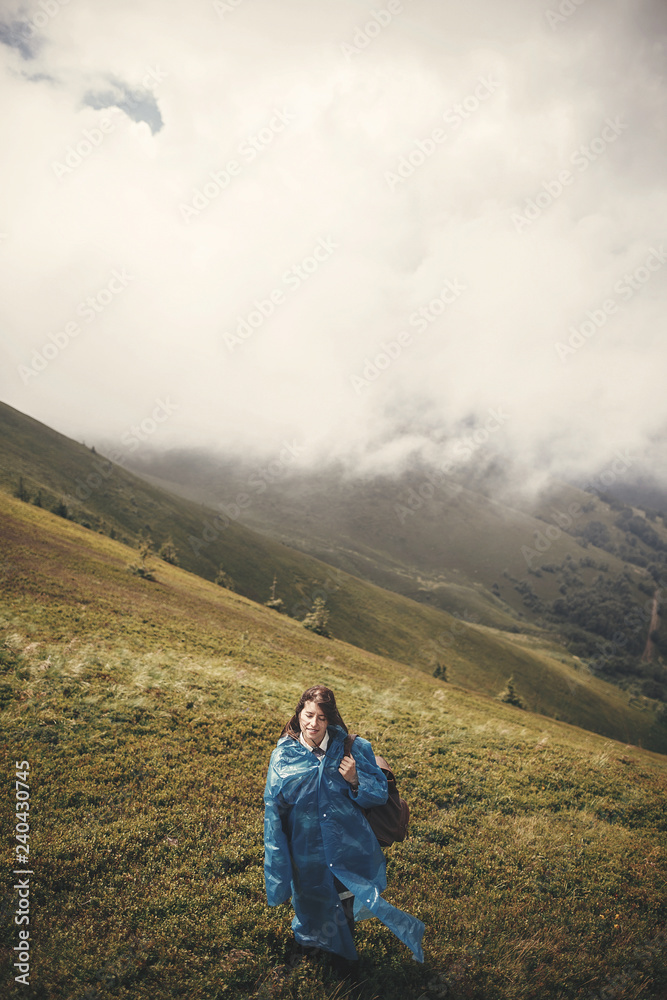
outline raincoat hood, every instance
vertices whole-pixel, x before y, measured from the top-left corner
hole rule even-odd
[[[376,763],[370,742],[358,736],[351,747],[360,785],[356,794],[338,771],[343,755],[346,732],[340,726],[328,726],[329,745],[321,758],[290,736],[281,737],[271,756],[264,795],[265,811],[265,881],[268,905],[273,906],[291,899],[296,913],[291,925],[297,941],[354,959],[358,957],[334,881],[335,876],[354,896],[355,921],[377,916],[412,952],[416,960],[423,961],[421,941],[425,929],[423,922],[386,902],[380,894],[386,889],[386,860],[362,809],[383,804],[388,798],[387,779]]]

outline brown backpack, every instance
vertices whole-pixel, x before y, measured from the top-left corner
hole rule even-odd
[[[406,838],[409,819],[409,807],[407,802],[400,797],[394,775],[390,766],[383,757],[375,755],[376,762],[387,778],[389,791],[389,795],[386,803],[363,810],[370,825],[381,847],[387,847],[396,841],[401,842]],[[358,734],[348,734],[344,743],[344,756],[349,755],[354,741]]]

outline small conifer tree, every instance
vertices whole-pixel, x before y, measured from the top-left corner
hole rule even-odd
[[[17,498],[27,503],[30,499],[30,495],[24,484],[23,477],[19,476],[18,486],[15,488],[14,494]]]
[[[525,710],[525,703],[516,690],[514,683],[513,676],[508,679],[505,690],[498,695],[498,699],[503,702]]]
[[[236,586],[235,582],[231,576],[225,572],[224,568],[221,564],[220,566],[214,582],[218,585],[232,591],[236,591]]]
[[[266,606],[280,612],[284,611],[284,601],[276,596],[277,576],[274,574],[271,590],[271,594],[269,600],[265,602],[265,606]]]
[[[170,535],[162,545],[158,553],[159,557],[164,561],[170,564],[178,566],[179,562],[178,554]]]
[[[55,503],[52,509],[52,512],[61,517],[68,519],[69,515],[67,506],[63,499]]]
[[[149,581],[155,581],[155,577],[147,564],[147,560],[153,549],[153,543],[149,536],[145,536],[140,539],[139,548],[140,560],[140,564],[132,564],[128,567],[129,571]]]
[[[302,623],[304,627],[324,637],[331,638],[331,633],[328,627],[329,612],[326,607],[326,603],[323,598],[317,597],[314,601],[311,611],[307,614]]]
[[[146,567],[146,561],[153,549],[153,543],[149,536],[141,539],[139,549],[142,567]]]

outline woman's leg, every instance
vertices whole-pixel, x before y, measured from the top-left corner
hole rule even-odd
[[[354,928],[355,924],[353,908],[354,904],[354,896],[338,878],[334,876],[335,887],[341,901],[342,908],[352,935],[354,934]]]

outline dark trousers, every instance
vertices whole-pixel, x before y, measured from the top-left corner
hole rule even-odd
[[[355,924],[353,911],[354,901],[354,896],[350,896],[340,901],[351,933],[353,934]],[[334,875],[334,880],[336,891],[339,893],[348,891],[346,886]]]

